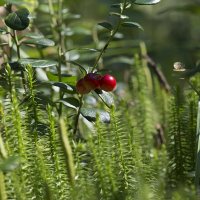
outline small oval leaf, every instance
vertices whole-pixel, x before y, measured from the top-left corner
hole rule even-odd
[[[10,13],[5,19],[5,24],[9,27],[14,30],[20,30],[18,31],[26,29],[29,25],[29,21],[30,22],[28,17],[29,13],[28,9],[24,8],[22,8],[20,9],[15,12]]]
[[[76,89],[72,86],[61,82],[56,82],[52,83],[52,85],[58,87],[62,90],[64,91],[62,92],[70,93],[71,94],[75,94],[76,93]]]
[[[133,1],[134,4],[143,5],[152,5],[156,4],[160,2],[160,0],[137,0]]]
[[[22,43],[27,44],[32,44],[44,46],[55,46],[55,42],[52,40],[44,38],[36,38],[38,39],[35,38],[33,39],[28,39],[23,41]]]
[[[22,36],[34,39],[40,39],[45,37],[41,34],[37,33],[29,32],[30,33],[26,33],[26,34]]]
[[[18,62],[22,65],[30,65],[35,68],[41,68],[52,67],[57,65],[57,62],[56,61],[48,60],[42,60],[34,59],[30,59],[26,58],[28,59],[20,59]]]
[[[108,22],[101,22],[97,24],[109,30],[110,31],[114,30],[113,29],[113,26]]]
[[[102,90],[96,89],[95,91],[96,93],[107,107],[109,108],[113,107],[111,106],[114,105],[114,100],[112,94],[110,92],[106,92]]]
[[[24,0],[19,1],[21,0],[4,0],[4,3],[2,5],[6,3],[10,3],[11,4],[20,6],[24,5],[29,6],[33,6],[33,0],[31,3],[30,1],[28,2],[29,1],[25,2]]]
[[[81,108],[81,112],[82,116],[86,118],[88,121],[92,122],[96,121],[97,117],[99,116],[100,121],[105,123],[109,123],[110,121],[110,116],[108,112],[97,109],[91,108]]]
[[[96,52],[100,52],[100,50],[98,49],[90,48],[84,47],[82,48],[75,48],[69,49],[65,52],[74,51],[85,51]]]
[[[62,82],[72,85],[74,85],[75,87],[77,80],[77,76],[73,76],[68,74],[61,74],[62,80]],[[46,71],[46,74],[49,80],[52,81],[58,81],[58,74],[53,73],[48,71],[47,73]]]
[[[125,15],[123,15],[119,13],[114,12],[110,12],[111,17],[112,16],[116,16],[121,18],[122,19],[128,19],[129,17]]]
[[[144,30],[142,26],[139,24],[135,22],[124,22],[123,21],[122,26],[126,27],[137,28],[138,28],[142,30]]]
[[[65,98],[58,101],[59,102],[63,103],[65,106],[76,109],[80,106],[80,104],[79,100],[73,97],[67,97],[69,98]]]

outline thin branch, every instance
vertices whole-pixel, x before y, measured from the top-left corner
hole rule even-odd
[[[146,55],[142,55],[145,60],[146,58],[147,64],[148,62],[148,67],[153,70],[153,71],[157,77],[160,83],[164,88],[167,92],[170,92],[171,88],[166,78],[163,73],[159,68],[155,62],[153,60],[147,53]]]
[[[75,126],[73,134],[75,135],[78,129],[78,124],[79,118],[81,111],[81,110],[83,103],[83,95],[81,95],[80,100],[80,104],[77,115],[75,121],[75,123],[74,128]]]

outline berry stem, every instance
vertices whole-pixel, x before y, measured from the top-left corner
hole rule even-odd
[[[13,30],[13,36],[10,32],[11,37],[12,37],[15,44],[16,45],[17,53],[18,60],[20,60],[21,56],[20,51],[20,45],[17,35],[16,30]],[[26,85],[25,76],[23,70],[21,70],[21,74],[22,82],[25,92],[26,92]]]
[[[80,106],[79,106],[77,115],[75,120],[75,124],[74,128],[75,126],[74,130],[73,135],[75,135],[78,129],[78,124],[79,118],[81,111],[81,110],[83,103],[83,95],[81,95],[80,100]]]
[[[13,30],[13,39],[15,43],[17,50],[17,54],[19,60],[21,56],[20,55],[20,47],[18,39],[16,32],[16,30]]]
[[[58,81],[61,82],[62,82],[62,78],[61,67],[61,57],[62,51],[61,53],[61,48],[59,45],[58,50],[58,64],[57,68],[58,76]],[[59,106],[59,111],[58,109],[59,118],[62,114],[62,103],[60,103]],[[60,101],[63,97],[63,93],[61,89],[59,91],[59,95]]]

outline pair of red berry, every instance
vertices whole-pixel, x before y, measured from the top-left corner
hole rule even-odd
[[[112,76],[108,74],[107,74],[103,76],[98,74],[92,73],[88,73],[85,77],[80,79],[77,83],[76,85],[76,89],[79,94],[86,94],[90,92],[91,90],[100,89],[109,92],[114,90],[116,86],[116,79]]]

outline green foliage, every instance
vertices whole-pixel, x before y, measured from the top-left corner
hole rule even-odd
[[[37,16],[29,25],[29,11],[24,8],[18,8],[20,2],[12,1],[5,6],[10,9],[5,21],[5,31],[0,32],[8,35],[8,50],[2,47],[3,63],[0,70],[0,196],[2,200],[13,199],[64,200],[68,199],[79,200],[130,200],[195,199],[194,179],[196,142],[195,137],[197,96],[191,88],[186,92],[177,90],[175,94],[169,92],[169,88],[163,88],[165,82],[157,66],[151,67],[144,43],[135,43],[132,47],[133,41],[121,41],[122,35],[118,32],[124,27],[143,29],[139,23],[130,21],[127,10],[136,4],[141,5],[154,5],[160,0],[147,0],[125,1],[111,5],[110,22],[100,22],[98,28],[92,24],[81,25],[75,22],[80,16],[72,14],[68,9],[64,8],[65,2],[61,0],[57,2],[50,0],[47,2],[39,1],[40,7],[30,6]],[[122,90],[119,86],[113,94],[98,89],[86,95],[81,95],[76,92],[75,86],[78,79],[90,72],[104,74],[106,70],[103,65],[112,65],[118,63],[123,63],[129,66],[127,80],[122,83]],[[191,83],[192,89],[198,88],[199,82],[198,78],[194,78]],[[18,33],[29,26],[32,31],[22,32]],[[30,2],[22,1],[26,4]]]
[[[189,93],[186,100],[182,99],[179,86],[175,91],[175,96],[171,98],[169,108],[169,127],[167,137],[167,144],[169,161],[167,170],[168,186],[170,190],[172,190],[181,186],[185,187],[189,185],[194,185],[195,162],[196,142],[196,124],[197,102],[197,96],[192,92]]]
[[[11,13],[6,17],[5,22],[7,26],[14,30],[22,30],[26,29],[29,25],[29,19],[28,17],[29,13],[28,9],[24,8],[20,9],[16,11]]]

